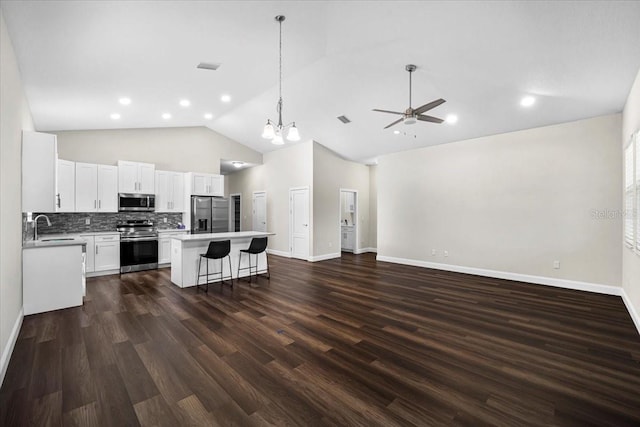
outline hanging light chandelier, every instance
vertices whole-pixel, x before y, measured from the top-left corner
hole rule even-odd
[[[274,18],[279,24],[279,99],[277,103],[278,121],[276,125],[272,120],[268,119],[263,131],[262,136],[263,138],[271,140],[272,143],[276,145],[281,145],[285,143],[283,137],[286,131],[286,139],[290,141],[300,141],[300,136],[294,121],[284,126],[282,120],[282,109],[283,105],[282,94],[282,23],[285,19],[284,15],[279,15]]]

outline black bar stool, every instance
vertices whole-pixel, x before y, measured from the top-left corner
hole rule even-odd
[[[265,252],[266,262],[266,269],[267,279],[270,279],[268,256],[266,252],[267,244],[268,242],[267,237],[261,237],[259,238],[252,238],[249,248],[240,250],[238,269],[238,273],[237,277],[239,281],[239,279],[241,270],[249,269],[249,282],[253,281],[252,280],[252,273],[254,269],[251,263],[251,255],[254,254],[256,255],[256,263],[255,267],[256,281],[258,278],[258,258],[260,253]],[[242,256],[243,253],[247,253],[249,257],[249,267],[240,268]]]
[[[230,287],[233,287],[232,268],[230,255],[230,240],[226,240],[224,241],[210,241],[206,254],[200,254],[196,282],[197,280],[197,290],[199,290],[201,277],[206,277],[206,288],[205,292],[208,292],[209,278],[210,274],[212,276],[220,275],[220,282],[222,287],[225,278],[231,278],[231,283]],[[215,272],[209,273],[208,265],[210,259],[220,259],[220,272]],[[230,275],[228,276],[223,276],[223,258],[229,257]],[[206,274],[202,275],[200,274],[202,257],[206,259]]]

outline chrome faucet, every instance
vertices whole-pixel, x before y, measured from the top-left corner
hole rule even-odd
[[[38,231],[37,222],[39,218],[43,217],[46,219],[48,227],[49,226],[51,226],[51,223],[49,219],[46,215],[42,214],[40,214],[34,218],[34,241],[37,241],[38,239]]]

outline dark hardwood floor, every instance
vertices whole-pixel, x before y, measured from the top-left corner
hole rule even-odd
[[[640,425],[640,339],[620,297],[615,297],[377,262],[370,253],[315,264],[271,256],[271,281],[261,278],[256,286],[243,282],[232,289],[211,286],[208,295],[191,288],[183,290],[170,283],[169,269],[89,279],[85,306],[25,317],[0,395],[0,426],[91,425],[117,426],[140,425],[288,425],[299,426],[324,425],[417,425],[520,426],[524,425],[609,426]]]

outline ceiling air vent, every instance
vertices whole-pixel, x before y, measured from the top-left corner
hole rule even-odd
[[[201,69],[210,70],[217,70],[220,66],[222,64],[216,63],[208,63],[202,62],[198,64],[197,68]]]
[[[342,123],[347,124],[351,122],[346,116],[343,115],[336,118],[342,122]]]

